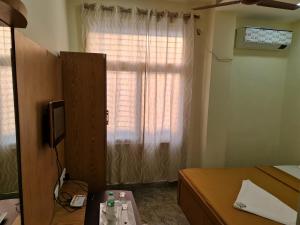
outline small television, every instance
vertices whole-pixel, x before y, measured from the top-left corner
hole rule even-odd
[[[49,144],[51,148],[54,148],[64,139],[65,135],[65,112],[64,101],[62,100],[60,101],[53,101],[49,102],[48,108],[49,112],[48,111],[49,119]]]

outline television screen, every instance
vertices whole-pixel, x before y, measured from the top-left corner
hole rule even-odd
[[[62,141],[65,136],[65,116],[64,101],[53,101],[49,103],[49,116],[50,116],[49,120],[50,126],[50,144],[49,142],[50,147],[54,148],[55,147]]]

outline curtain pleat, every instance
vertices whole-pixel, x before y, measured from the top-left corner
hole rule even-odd
[[[13,87],[13,79],[11,61],[11,27],[0,27],[0,194],[14,193],[18,193],[18,180],[17,159],[16,142],[15,119]]]
[[[139,9],[122,10],[118,7],[104,7],[98,4],[93,10],[85,9],[83,14],[84,20],[84,39],[87,52],[103,53],[107,54],[107,104],[110,116],[110,123],[107,128],[108,162],[108,180],[109,184],[130,183],[145,183],[163,181],[173,181],[177,179],[178,170],[185,167],[186,159],[186,153],[183,146],[189,118],[192,87],[194,31],[194,18],[187,19],[182,12],[169,17],[167,12],[163,13],[155,13],[151,10],[138,13]]]

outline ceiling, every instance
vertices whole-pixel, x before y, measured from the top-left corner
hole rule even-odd
[[[238,14],[236,15],[243,18],[256,19],[260,19],[269,20],[288,23],[293,22],[300,21],[300,9],[291,11],[292,10],[288,10],[276,9],[264,7],[252,5],[244,5],[240,4],[238,5],[227,6],[223,7],[217,8],[218,11],[232,12]],[[300,2],[300,0],[280,0],[282,1],[296,4]],[[183,1],[193,1],[191,0],[180,0]],[[226,0],[222,2],[228,2],[228,0]],[[202,5],[203,3],[199,4]]]
[[[241,18],[254,19],[272,20],[272,22],[290,23],[300,21],[300,9],[292,11],[288,10],[276,9],[258,6],[252,5],[244,5],[240,4],[238,5],[234,5],[217,8],[217,11],[230,12],[237,14],[237,16]],[[191,8],[208,4],[213,4],[218,0],[165,0],[169,2],[185,3],[191,5]],[[278,1],[282,1],[291,3],[296,4],[300,2],[300,0],[276,0]],[[224,0],[221,2],[228,2],[233,0]]]

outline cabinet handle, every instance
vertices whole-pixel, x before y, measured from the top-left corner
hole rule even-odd
[[[106,110],[106,125],[110,124],[109,123],[109,112],[110,111]]]

